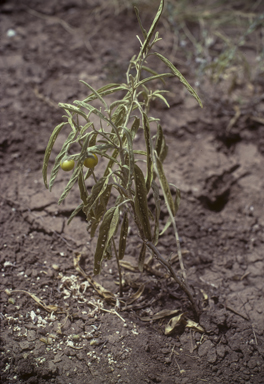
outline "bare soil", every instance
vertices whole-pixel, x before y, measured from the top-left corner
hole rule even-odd
[[[264,299],[264,219],[263,212],[264,164],[263,83],[253,84],[242,78],[231,95],[227,96],[228,78],[217,88],[203,80],[200,92],[205,107],[201,109],[176,80],[170,82],[170,110],[158,102],[151,112],[161,120],[170,147],[165,167],[169,180],[180,188],[182,196],[177,221],[188,279],[201,312],[199,323],[204,332],[182,326],[169,335],[164,334],[165,326],[172,316],[153,321],[153,315],[162,310],[179,310],[188,319],[194,319],[192,308],[186,296],[168,276],[165,270],[154,262],[142,274],[136,269],[139,250],[137,239],[131,228],[126,261],[135,266],[134,270],[123,268],[126,297],[133,296],[141,286],[145,291],[131,304],[114,308],[100,296],[74,266],[74,257],[81,254],[80,265],[87,275],[92,275],[94,243],[87,234],[85,218],[79,214],[68,227],[66,222],[74,208],[79,204],[78,191],[72,192],[63,204],[58,206],[57,201],[68,178],[62,171],[51,193],[44,189],[41,172],[44,150],[53,128],[62,121],[63,111],[57,107],[58,102],[69,102],[86,97],[87,91],[78,79],[83,79],[96,88],[113,81],[122,82],[130,58],[138,51],[139,43],[135,36],[139,31],[135,16],[129,11],[118,12],[114,6],[111,12],[99,2],[78,0],[17,2],[13,0],[0,3],[1,54],[0,59],[1,86],[0,91],[1,128],[0,143],[1,182],[0,249],[1,383],[151,383],[177,384],[228,383],[264,383]],[[194,83],[191,66],[182,67],[174,56],[172,33],[161,22],[160,30],[163,41],[159,43],[160,49],[179,67],[190,82]],[[107,260],[97,281],[113,293],[118,293],[118,276],[114,261]],[[159,251],[167,257],[176,250],[172,231],[168,231],[160,240]],[[235,119],[234,102],[241,99],[239,118]],[[150,14],[142,10],[143,22],[147,27],[151,19]],[[256,53],[249,48],[245,54],[254,61]],[[65,137],[63,134],[52,155],[52,160]],[[96,172],[102,172],[103,162],[101,158]],[[173,259],[174,266],[178,269],[177,260]]]

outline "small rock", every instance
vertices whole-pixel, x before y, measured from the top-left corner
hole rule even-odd
[[[49,360],[51,361],[48,361],[48,368],[49,372],[52,372],[50,373],[55,374],[57,370],[57,368],[53,361]]]
[[[63,353],[59,353],[61,354],[56,354],[54,358],[53,362],[56,363],[60,362],[62,359]]]
[[[219,344],[218,346],[217,344],[216,351],[218,356],[222,358],[225,356],[226,350],[225,346],[223,344]]]
[[[210,340],[206,340],[199,348],[198,353],[200,357],[202,357],[208,354],[212,349],[213,348],[214,348],[213,344]]]
[[[215,348],[211,350],[209,354],[208,352],[207,359],[207,361],[212,364],[216,362],[217,358],[217,354],[216,353]]]
[[[34,330],[28,330],[27,336],[27,340],[28,342],[36,340],[37,336],[36,331]]]
[[[19,345],[21,349],[21,350],[25,350],[30,349],[30,343],[27,341],[23,341],[19,343]]]
[[[210,340],[207,340],[199,347],[198,354],[201,357],[206,356],[209,363],[215,363],[217,359],[216,349],[213,344]]]
[[[161,348],[160,352],[164,354],[168,354],[172,351],[168,348]]]

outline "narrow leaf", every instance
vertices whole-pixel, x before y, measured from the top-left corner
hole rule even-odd
[[[63,122],[56,126],[51,135],[45,152],[43,163],[42,173],[45,186],[48,188],[47,179],[47,169],[50,156],[52,149],[57,138],[59,134],[62,129],[67,123],[68,122]]]
[[[134,8],[138,22],[140,26],[142,33],[144,37],[145,40],[147,37],[147,32],[143,27],[139,14],[139,12],[136,6],[134,6]]]
[[[143,65],[142,66],[142,70],[144,70],[152,74],[153,75],[158,75],[158,73],[154,70],[150,68]],[[162,78],[160,79],[163,83],[164,85],[165,83],[165,82]]]
[[[84,207],[84,209],[83,209],[86,215],[88,215],[89,212],[93,207],[96,202],[100,197],[107,187],[109,178],[109,176],[105,177],[103,177],[99,179],[95,185],[93,187],[90,195],[89,196],[87,203]]]
[[[202,103],[198,95],[185,78],[181,73],[169,60],[159,53],[155,52],[153,53],[162,60],[171,70],[175,76],[177,76],[184,85],[188,90],[195,98],[199,104],[201,108],[203,107]]]
[[[172,77],[172,74],[170,73],[163,73],[165,74],[160,74],[156,75],[146,78],[135,84],[135,88],[137,88],[142,85],[153,80],[158,79],[163,79],[165,77]]]
[[[142,227],[143,233],[146,239],[150,241],[152,240],[150,224],[148,214],[147,195],[147,191],[144,176],[140,168],[135,164],[134,167],[134,177],[136,194],[135,199],[135,209],[137,218],[139,221],[139,225]]]
[[[71,214],[67,222],[68,226],[72,220],[83,208],[84,204],[82,202]]]
[[[111,83],[98,89],[97,92],[98,93],[103,97],[113,93],[119,91],[123,90],[128,91],[128,89],[126,85],[124,84],[122,85],[114,83]],[[94,100],[98,98],[97,97],[96,95],[91,95],[82,101],[87,102],[89,102]],[[76,103],[74,100],[74,104]]]
[[[112,185],[108,184],[105,189],[103,193],[102,193],[94,206],[93,212],[94,216],[94,219],[92,223],[90,233],[91,237],[94,237],[95,233],[96,230],[106,210],[107,205],[111,194]]]
[[[168,108],[170,108],[170,106],[168,102],[165,97],[161,94],[157,92],[154,92],[153,95],[154,96],[159,98],[165,103]]]
[[[80,115],[85,118],[85,121],[87,117],[86,115],[81,109],[70,104],[63,103],[59,103],[58,105],[65,110],[68,111],[79,114]]]
[[[105,252],[109,243],[109,242],[113,236],[117,227],[119,219],[119,208],[117,207],[113,207],[108,210],[104,216],[103,221],[100,227],[99,232],[96,249],[94,257],[94,273],[95,275],[99,273],[100,272],[102,259]]]
[[[94,94],[103,104],[107,110],[107,106],[108,107],[106,103],[99,93],[90,85],[84,81],[82,80],[80,80],[80,82],[87,86]]]
[[[133,141],[135,137],[139,128],[140,123],[140,119],[137,117],[136,116],[130,130],[131,132],[131,136]]]
[[[125,254],[126,244],[127,237],[128,233],[128,226],[129,222],[128,220],[128,216],[127,212],[125,212],[121,227],[120,231],[119,248],[119,253],[118,258],[119,256],[119,260],[122,260]]]

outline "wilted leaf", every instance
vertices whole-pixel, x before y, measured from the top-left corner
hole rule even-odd
[[[183,313],[177,316],[172,318],[165,327],[165,335],[169,335],[170,334],[177,328],[182,325],[186,325],[185,314]]]
[[[199,332],[204,333],[205,331],[199,324],[189,319],[187,319],[186,327],[189,328],[191,328]]]
[[[140,320],[143,321],[153,321],[157,320],[170,316],[174,315],[180,312],[180,310],[179,309],[171,310],[166,309],[161,311],[160,311],[155,314],[151,316],[141,317]]]
[[[110,300],[116,302],[116,301],[115,297],[113,293],[107,290],[101,285],[94,280],[91,276],[87,275],[79,265],[80,257],[81,259],[81,254],[78,254],[74,256],[74,266],[77,271],[89,282],[98,293],[100,295],[106,299],[106,300]]]
[[[132,304],[135,301],[142,295],[145,289],[145,284],[141,284],[141,285],[135,294],[131,295],[128,301],[127,302],[128,305]]]
[[[120,260],[119,264],[124,268],[129,270],[133,272],[138,272],[138,267],[136,266],[134,266],[130,263],[126,261],[122,260]]]

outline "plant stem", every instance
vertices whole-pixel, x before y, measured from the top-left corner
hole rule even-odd
[[[119,291],[120,297],[123,297],[123,293],[122,280],[122,276],[121,267],[119,261],[119,259],[115,243],[113,238],[112,237],[112,242],[115,254],[118,267],[119,277]]]
[[[158,250],[152,242],[148,241],[147,240],[146,244],[148,248],[152,251],[154,255],[162,265],[164,265],[176,282],[186,294],[188,297],[192,305],[195,312],[197,318],[199,318],[199,310],[191,292],[191,290],[186,280],[184,281],[178,276],[177,275],[172,266],[163,258]]]

